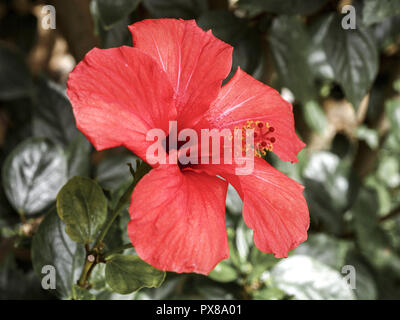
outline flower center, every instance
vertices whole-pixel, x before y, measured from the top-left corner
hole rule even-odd
[[[244,126],[240,127],[235,127],[235,129],[242,129],[242,140],[245,148],[247,151],[246,143],[246,139],[249,135],[248,130],[254,130],[254,155],[257,157],[261,157],[266,155],[267,151],[273,151],[273,145],[276,141],[276,138],[272,136],[275,130],[274,127],[271,127],[268,122],[265,122],[248,120]]]

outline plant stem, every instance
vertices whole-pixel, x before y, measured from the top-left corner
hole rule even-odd
[[[112,255],[116,253],[118,253],[127,249],[133,248],[132,244],[130,242],[119,247],[109,251],[104,254],[104,258],[105,260],[111,256]]]
[[[112,215],[97,239],[93,248],[93,249],[98,251],[102,244],[102,242],[107,234],[112,224],[115,220],[121,213],[125,206],[130,202],[130,198],[134,188],[139,181],[144,175],[150,171],[151,167],[147,163],[143,162],[141,163],[137,162],[136,170],[134,173],[132,168],[129,163],[131,172],[133,176],[133,182],[128,188],[120,199]]]
[[[95,243],[91,251],[88,245],[86,247],[86,260],[80,277],[78,281],[78,285],[83,288],[89,288],[89,280],[91,273],[96,265],[101,262],[105,262],[105,257],[108,257],[114,253],[132,247],[132,244],[127,244],[119,248],[112,250],[104,255],[101,252],[103,248],[103,241],[107,234],[112,224],[121,213],[125,207],[129,204],[132,192],[136,185],[143,176],[151,170],[151,167],[146,163],[137,161],[136,171],[133,170],[132,166],[128,164],[133,177],[133,181],[120,199],[110,218],[102,230]]]
[[[96,264],[96,260],[93,255],[93,261],[90,261],[89,256],[91,255],[88,255],[85,261],[85,264],[80,277],[78,281],[78,285],[83,288],[87,288],[88,286],[88,281],[91,273]]]
[[[125,207],[127,203],[126,200],[131,194],[135,185],[136,185],[136,181],[134,180],[133,182],[128,188],[120,199],[112,215],[97,239],[94,246],[94,250],[98,249],[101,245],[108,232],[116,218],[120,215],[122,211]]]

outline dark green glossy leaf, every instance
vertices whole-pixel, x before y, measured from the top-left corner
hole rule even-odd
[[[358,108],[363,98],[370,88],[377,74],[379,64],[376,45],[370,31],[358,24],[356,29],[346,30],[342,28],[340,15],[332,14],[324,17],[319,37],[329,64],[332,68],[334,73],[335,81],[339,83],[345,93],[348,100],[352,103],[355,108]]]
[[[69,145],[66,150],[67,157],[68,163],[68,177],[70,178],[74,176],[89,176],[90,172],[91,158],[90,158],[92,147],[88,140],[80,133],[79,133]]]
[[[154,18],[171,18],[192,19],[207,11],[208,7],[207,0],[167,0],[169,1],[161,0],[143,0],[144,5]]]
[[[263,11],[274,13],[283,14],[310,14],[317,11],[325,5],[329,0],[239,0],[238,6],[246,10],[247,9]]]
[[[78,130],[76,129],[75,120],[72,111],[72,107],[63,89],[53,82],[42,78],[38,87],[36,103],[33,116],[33,135],[39,137],[45,137],[64,146],[68,145],[78,134]]]
[[[41,280],[43,276],[42,271],[43,266],[48,265],[54,266],[56,271],[56,294],[63,299],[72,298],[72,288],[78,281],[85,259],[85,253],[84,246],[71,240],[65,231],[65,225],[59,218],[55,210],[52,210],[42,222],[33,238],[32,247],[32,261],[35,272]]]
[[[106,265],[106,280],[108,285],[115,291],[121,294],[128,294],[144,287],[151,288],[160,286],[164,280],[166,272],[155,269],[143,261],[138,256],[117,254],[112,256]]]
[[[297,100],[305,103],[316,98],[315,86],[313,82],[313,76],[308,65],[308,59],[310,48],[310,41],[305,26],[298,17],[292,16],[278,16],[273,22],[269,38],[270,46],[278,74],[281,85],[291,90]]]
[[[98,13],[100,19],[106,29],[110,28],[120,21],[127,17],[131,13],[135,10],[140,2],[140,0],[93,0],[92,4],[95,8],[96,13]]]
[[[7,158],[3,166],[2,171],[3,186],[8,199],[15,209],[21,214],[29,215],[37,213],[44,209],[54,201],[58,192],[67,179],[67,163],[65,155],[61,149],[48,140],[40,138],[31,138],[19,145]]]
[[[343,232],[344,224],[343,216],[348,207],[354,202],[354,198],[358,187],[358,180],[352,175],[346,162],[341,162],[339,157],[331,153],[325,152],[313,153],[304,172],[304,176],[305,194],[310,211],[312,220],[316,223],[323,225],[326,229],[335,234],[340,234]]]
[[[136,161],[138,158],[131,154],[123,153],[114,153],[106,156],[99,164],[96,169],[95,176],[100,185],[106,189],[112,190],[116,189],[121,186],[121,184],[127,181],[132,179],[131,175],[129,170],[128,163],[132,164],[133,167],[136,171]]]
[[[14,52],[7,48],[0,45],[0,100],[9,100],[31,95],[33,91],[33,84],[30,73],[23,60],[18,54]]]
[[[101,228],[104,224],[107,218],[107,200],[100,186],[94,181],[86,177],[74,177],[61,189],[57,197],[57,211],[60,218],[66,225],[66,231],[71,238],[75,241],[88,244],[95,240]]]
[[[240,19],[228,11],[220,10],[206,12],[197,19],[198,25],[205,30],[211,29],[213,34],[218,38],[230,44],[234,47],[232,69],[230,74],[227,79],[231,78],[236,71],[238,67],[257,78],[261,76],[263,69],[263,50],[260,43],[260,38],[261,36],[256,29],[249,27],[246,20]]]
[[[8,254],[0,263],[0,300],[12,300],[35,299],[44,299],[49,298],[45,291],[41,287],[40,282],[31,268],[28,272],[25,272],[19,268],[12,254]]]
[[[387,18],[400,14],[400,2],[396,0],[364,0],[363,17],[364,23],[368,25],[385,20]]]

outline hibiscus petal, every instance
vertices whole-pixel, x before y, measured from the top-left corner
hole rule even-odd
[[[106,149],[123,145],[145,160],[146,148],[152,143],[146,142],[145,138],[149,129],[158,128],[168,131],[168,120],[176,118],[176,110],[173,106],[173,90],[165,74],[154,60],[137,49],[129,47],[120,47],[120,48],[100,50],[96,48],[90,51],[69,76],[67,93],[71,101],[78,129],[82,131],[95,147],[98,150]]]
[[[165,166],[154,169],[139,182],[133,193],[130,208],[131,221],[128,225],[128,233],[132,243],[138,254],[142,259],[158,269],[176,272],[191,272],[207,274],[222,260],[228,258],[229,252],[224,218],[225,212],[225,201],[227,189],[227,183],[219,178],[187,171],[181,172],[177,166]]]
[[[217,127],[234,129],[237,126],[241,127],[246,124],[248,120],[267,122],[274,128],[273,136],[275,139],[273,146],[273,151],[284,161],[297,162],[297,154],[305,145],[298,137],[295,131],[294,120],[291,104],[282,98],[277,91],[266,85],[258,81],[240,69],[239,67],[233,78],[223,87],[215,101],[211,104],[209,112],[206,118]]]
[[[248,227],[254,230],[254,241],[257,247],[262,251],[268,253],[272,253],[278,258],[283,257],[287,257],[289,251],[295,248],[307,239],[307,231],[309,227],[309,213],[306,201],[303,195],[304,187],[269,165],[264,159],[255,159],[253,174],[235,176],[235,166],[221,165],[198,166],[197,172],[203,171],[213,175],[217,174],[223,177],[235,187],[243,201],[243,217],[245,222]]]
[[[172,19],[148,19],[129,26],[133,36],[134,46],[153,57],[167,74],[175,90],[179,120],[178,127],[183,128],[188,128],[208,109],[210,104],[217,96],[222,82],[228,75],[231,69],[232,61],[232,47],[214,37],[210,31],[206,32],[196,25],[194,20],[187,21]]]

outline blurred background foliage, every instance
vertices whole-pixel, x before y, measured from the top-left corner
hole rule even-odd
[[[62,298],[87,299],[400,299],[400,1],[381,0],[119,0],[1,0],[0,5],[0,150],[1,179],[0,198],[0,299],[45,299]],[[128,162],[135,163],[135,156],[122,149],[96,152],[76,128],[65,89],[68,74],[93,46],[107,48],[132,44],[127,25],[143,19],[163,17],[193,19],[205,30],[212,29],[214,35],[234,46],[233,72],[239,66],[258,79],[280,91],[294,106],[297,132],[308,145],[299,155],[300,161],[294,165],[281,162],[272,154],[267,155],[267,161],[304,185],[311,216],[309,239],[292,252],[288,259],[277,259],[256,249],[252,240],[252,231],[246,227],[241,217],[242,202],[232,187],[228,191],[226,215],[231,258],[220,263],[209,276],[169,273],[161,287],[124,295],[116,294],[105,282],[103,265],[98,265],[92,275],[92,290],[82,291],[75,285],[83,264],[84,248],[70,239],[55,211],[55,199],[59,190],[73,176],[89,176],[99,183],[112,208],[129,182]],[[126,209],[106,238],[105,244],[111,249],[127,242],[126,226],[129,218]],[[51,292],[40,289],[41,269],[42,264],[51,264],[57,267],[57,288]],[[57,30],[46,30],[41,27],[43,5],[54,5],[57,12]],[[351,4],[356,10],[356,30],[345,30],[341,27],[343,6]],[[356,289],[351,289],[343,279],[346,265],[354,266],[356,273]]]

